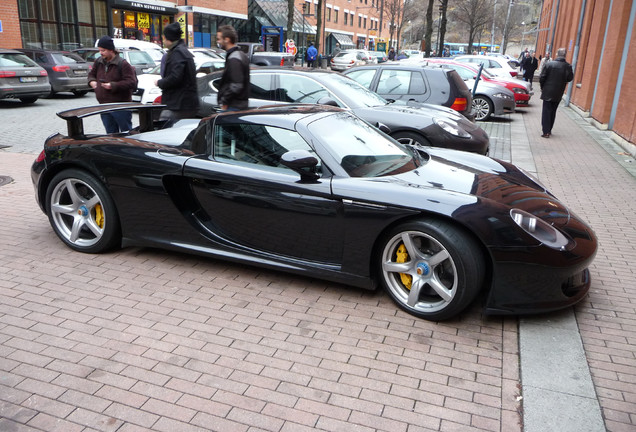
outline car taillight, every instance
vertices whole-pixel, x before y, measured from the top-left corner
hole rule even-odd
[[[465,98],[456,98],[454,102],[450,108],[460,112],[465,111],[467,106],[467,99]]]
[[[352,65],[356,62],[354,60],[350,60],[350,65]]]
[[[43,149],[40,154],[37,157],[35,161],[37,163],[42,162],[45,158],[45,152]]]
[[[0,71],[0,78],[5,78],[14,77],[16,76],[16,72],[8,71]]]
[[[154,99],[153,104],[161,104],[162,100],[162,99],[161,95]]]
[[[510,71],[510,73],[512,77],[516,77],[517,75],[517,71]]]
[[[41,70],[40,72],[40,76],[47,76],[48,74],[46,70]]]
[[[281,58],[280,62],[280,66],[284,66],[284,58]]]
[[[57,65],[52,67],[53,71],[58,72],[64,72],[70,70],[70,66],[64,65],[62,65],[60,66]]]

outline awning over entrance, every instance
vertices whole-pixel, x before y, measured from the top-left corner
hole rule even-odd
[[[352,39],[351,36],[339,33],[332,32],[330,36],[334,38],[340,45],[342,50],[343,49],[349,49],[354,47],[354,44]]]
[[[287,31],[287,11],[288,3],[278,0],[252,0],[257,7],[252,10],[253,14],[261,25],[266,26],[274,26],[281,27]],[[316,32],[316,27],[311,25],[302,15],[302,13],[294,6],[294,18],[292,31],[298,33],[312,34]]]

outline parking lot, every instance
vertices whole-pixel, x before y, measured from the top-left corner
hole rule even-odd
[[[399,310],[386,294],[199,257],[144,248],[130,248],[99,256],[74,253],[60,242],[35,202],[28,168],[48,135],[67,126],[54,112],[95,103],[92,93],[79,99],[60,95],[26,107],[0,101],[5,126],[0,133],[0,175],[11,178],[0,189],[0,430],[83,431],[208,431],[309,431],[444,431],[601,430],[598,423],[586,422],[582,407],[601,407],[603,429],[628,432],[636,427],[636,356],[634,291],[636,276],[631,264],[636,257],[636,232],[632,220],[636,210],[636,181],[633,158],[568,110],[560,109],[552,140],[540,139],[540,103],[536,97],[530,107],[482,125],[491,137],[491,155],[526,166],[596,230],[601,245],[592,269],[593,284],[589,296],[571,312],[593,383],[591,396],[577,396],[582,415],[566,422],[572,429],[532,429],[528,426],[559,407],[538,407],[534,395],[568,397],[569,387],[545,388],[541,382],[528,387],[530,369],[523,369],[524,353],[520,354],[520,334],[530,327],[562,323],[563,313],[526,318],[482,316],[479,301],[457,319],[440,323],[419,320]],[[89,131],[102,128],[98,117],[86,126]]]

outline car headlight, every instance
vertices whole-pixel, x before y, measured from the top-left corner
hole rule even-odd
[[[513,99],[512,97],[506,94],[502,93],[497,93],[492,96],[495,97],[503,99]]]
[[[150,89],[148,93],[151,94],[161,94],[162,92],[162,90],[158,87],[154,87]]]
[[[547,246],[555,249],[564,250],[570,241],[558,230],[543,220],[529,213],[519,209],[510,209],[510,215],[514,222],[527,233],[534,238]]]
[[[525,89],[518,87],[516,87],[513,89],[514,93],[528,94],[528,91]]]
[[[433,118],[434,123],[450,134],[456,136],[464,138],[471,138],[471,135],[467,132],[461,127],[456,122],[437,118]]]
[[[146,68],[142,69],[143,74],[144,73],[147,73],[151,71],[153,69],[151,66],[150,68]]]

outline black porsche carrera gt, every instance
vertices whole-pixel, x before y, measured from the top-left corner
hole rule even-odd
[[[598,246],[593,231],[536,181],[511,164],[475,154],[453,150],[404,146],[344,109],[334,107],[289,105],[218,114],[201,120],[181,120],[169,128],[153,120],[153,106],[137,104],[112,104],[67,111],[57,114],[68,122],[68,133],[51,136],[31,168],[38,201],[59,238],[76,252],[97,253],[128,245],[160,247],[281,270],[371,289],[380,284],[405,311],[428,320],[441,320],[455,316],[470,304],[481,289],[487,290],[486,313],[515,313],[548,311],[572,305],[584,296],[590,287],[589,267]],[[140,126],[127,134],[86,135],[82,118],[119,108],[139,111]]]

